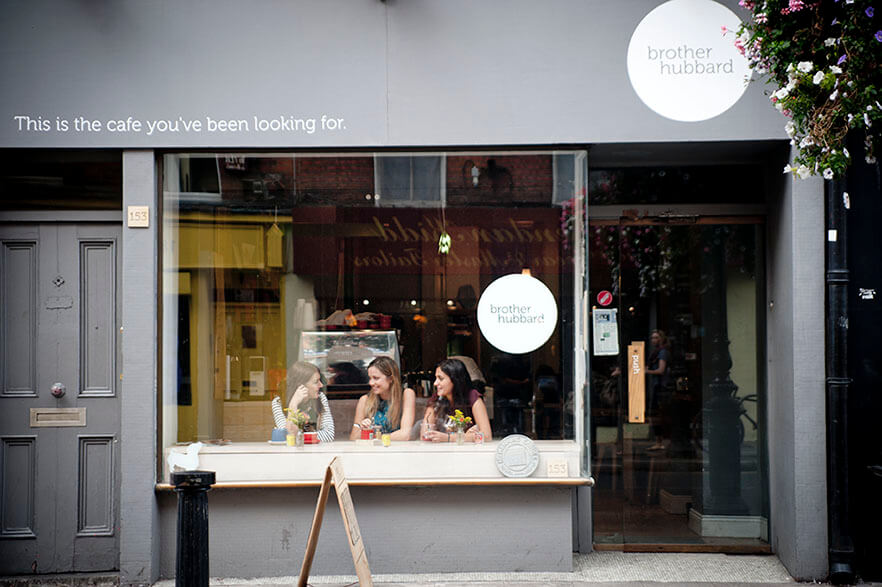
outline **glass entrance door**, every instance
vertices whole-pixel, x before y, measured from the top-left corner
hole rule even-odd
[[[767,489],[764,446],[763,319],[763,225],[760,217],[672,216],[663,217],[622,218],[590,221],[588,238],[591,336],[589,390],[592,473],[597,483],[593,491],[593,527],[595,548],[638,550],[767,550]]]

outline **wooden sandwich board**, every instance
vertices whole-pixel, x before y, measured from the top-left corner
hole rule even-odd
[[[299,577],[298,587],[306,587],[312,562],[314,557],[325,508],[332,481],[335,488],[343,521],[360,587],[373,586],[372,578],[363,542],[357,521],[348,485],[340,462],[338,457],[334,457],[327,468],[323,482],[321,486],[313,521],[308,538],[306,550]]]
[[[646,392],[645,371],[645,343],[641,341],[634,341],[628,345],[627,354],[628,392],[628,423],[643,423],[645,419]]]

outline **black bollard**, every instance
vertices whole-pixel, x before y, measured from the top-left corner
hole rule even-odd
[[[215,471],[184,471],[171,473],[171,481],[178,495],[177,545],[176,552],[176,587],[207,587],[209,583],[209,534],[207,492],[215,482]]]

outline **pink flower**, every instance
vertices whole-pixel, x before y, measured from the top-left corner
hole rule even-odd
[[[797,12],[805,8],[805,2],[802,0],[789,0],[788,7],[781,10],[781,14],[786,15],[795,12]]]

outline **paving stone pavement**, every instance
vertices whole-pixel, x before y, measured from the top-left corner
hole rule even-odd
[[[413,585],[440,587],[478,586],[483,587],[498,587],[513,585],[520,587],[593,585],[599,587],[614,587],[657,586],[661,584],[702,587],[771,585],[795,587],[802,584],[795,581],[775,556],[709,554],[701,553],[641,553],[595,552],[587,555],[574,555],[573,572],[568,573],[552,572],[489,572],[433,574],[377,574],[373,576],[374,584],[386,587],[401,587]],[[210,585],[259,587],[281,585],[296,585],[297,577],[282,577],[244,579],[238,578],[214,578]],[[309,585],[338,586],[357,585],[357,579],[354,575],[310,576]],[[174,587],[174,581],[160,581],[155,587]]]
[[[372,581],[380,587],[405,587],[409,586],[438,587],[502,587],[512,585],[516,587],[575,587],[579,586],[602,587],[669,587],[673,585],[685,587],[757,587],[761,585],[784,587],[798,587],[824,584],[795,582],[775,556],[675,553],[642,553],[597,552],[585,555],[574,555],[572,573],[514,572],[489,572],[433,574],[375,574]],[[34,587],[38,586],[67,587],[115,587],[119,585],[118,574],[0,577],[0,587]],[[251,578],[213,578],[209,584],[214,586],[247,587],[293,586],[297,584],[297,576]],[[358,585],[354,575],[311,576],[308,583],[317,587],[340,587]],[[170,579],[156,582],[153,587],[174,587],[176,581]],[[874,586],[882,587],[882,583],[860,583],[866,587]]]

